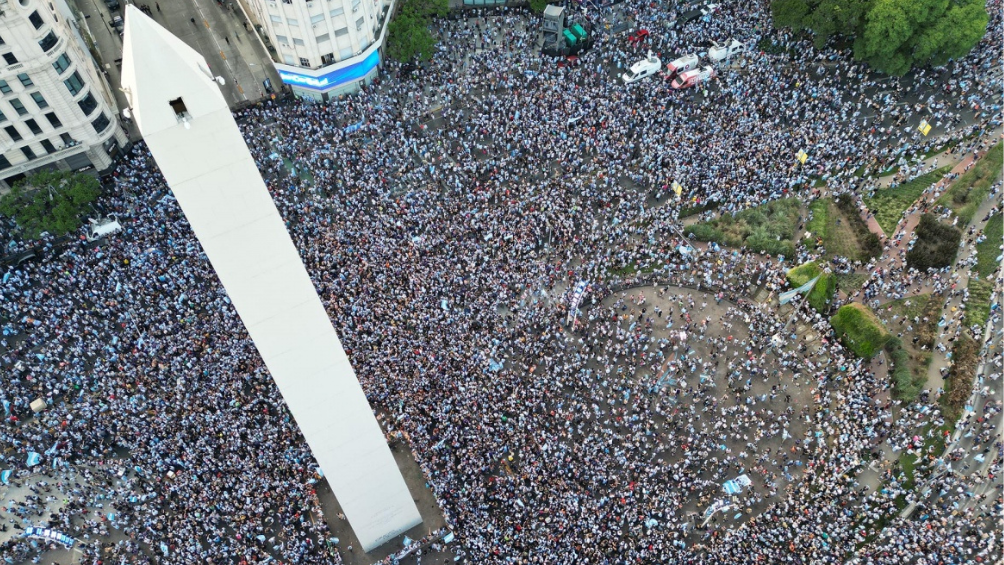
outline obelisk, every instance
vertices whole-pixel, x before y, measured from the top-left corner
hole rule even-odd
[[[160,169],[280,391],[364,550],[369,551],[423,521],[336,333],[223,96],[204,58],[131,4],[126,6],[122,72],[122,84],[134,119]]]

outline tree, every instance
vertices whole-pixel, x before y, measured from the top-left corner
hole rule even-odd
[[[815,35],[815,45],[821,49],[832,36],[841,36],[854,39],[854,55],[878,70],[895,75],[902,75],[914,67],[929,65],[942,65],[950,59],[964,56],[985,34],[989,18],[984,4],[979,0],[772,0],[771,9],[775,26],[810,31]]]
[[[391,22],[388,29],[387,52],[390,57],[400,62],[407,62],[417,58],[421,60],[429,60],[433,56],[436,43],[436,38],[429,32],[429,20],[433,17],[444,17],[448,11],[448,0],[409,0],[403,7],[401,12]]]
[[[59,237],[80,228],[82,214],[89,209],[89,205],[100,195],[100,188],[97,179],[89,175],[63,171],[40,171],[17,183],[8,194],[0,198],[0,215],[14,219],[22,229],[26,237],[35,239],[44,231]]]
[[[549,4],[549,0],[529,0],[529,6],[531,10],[535,13],[543,13],[543,12]]]

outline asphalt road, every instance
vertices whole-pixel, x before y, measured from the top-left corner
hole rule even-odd
[[[222,6],[212,0],[150,0],[148,5],[153,19],[204,56],[212,71],[226,79],[226,83],[221,89],[227,101],[232,107],[238,103],[260,99],[265,95],[262,81],[268,77],[276,86],[280,83],[266,51],[254,34],[249,21],[246,30],[244,14],[235,3]],[[83,15],[81,25],[93,40],[101,59],[98,63],[107,71],[120,108],[125,108],[125,99],[120,90],[120,72],[122,53],[122,39],[110,24],[111,18],[121,12],[109,10],[102,0],[70,0],[75,10]],[[128,127],[131,139],[139,138],[134,127]]]

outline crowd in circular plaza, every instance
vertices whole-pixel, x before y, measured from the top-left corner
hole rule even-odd
[[[463,552],[473,563],[846,563],[989,563],[1001,544],[988,523],[1002,508],[999,489],[970,496],[1000,471],[999,457],[986,473],[944,475],[921,519],[896,519],[900,505],[921,496],[897,469],[869,456],[883,449],[932,457],[918,431],[939,418],[935,402],[899,407],[869,364],[853,358],[832,338],[826,319],[800,303],[792,321],[752,295],[783,291],[785,268],[813,256],[804,248],[788,259],[688,243],[669,184],[681,179],[687,200],[722,199],[722,214],[788,195],[807,196],[807,173],[826,174],[830,192],[870,190],[876,181],[841,171],[884,169],[932,146],[909,126],[915,96],[938,127],[959,139],[1000,126],[999,2],[992,2],[989,36],[965,59],[909,80],[884,82],[848,56],[770,29],[769,16],[757,5],[722,6],[710,21],[696,21],[637,46],[604,33],[573,69],[533,53],[534,24],[523,14],[436,23],[443,42],[431,66],[408,75],[389,63],[378,84],[328,104],[266,103],[238,113],[240,125],[374,408],[391,432],[405,432]],[[2,531],[47,524],[80,540],[83,563],[332,563],[341,558],[318,514],[317,467],[205,256],[141,143],[119,167],[101,206],[121,217],[126,231],[91,245],[82,240],[52,248],[43,261],[6,269],[0,291],[0,400],[4,401],[0,470],[12,469],[11,484],[46,482],[24,501],[0,503]],[[625,88],[611,71],[656,50],[664,61],[731,37],[759,46],[761,38],[786,48],[788,55],[752,53],[703,92],[674,92],[658,77]],[[874,276],[863,296],[884,300],[931,276],[900,269]],[[998,403],[988,402],[983,415],[963,423],[989,452]],[[647,3],[626,2],[636,26],[652,26],[673,16]],[[17,535],[0,545],[0,556],[30,561],[39,549]],[[568,311],[568,289],[580,280],[591,285],[577,318]],[[724,495],[721,484],[744,474],[753,482],[735,501]],[[809,169],[792,168],[797,147],[811,153]],[[707,506],[724,499],[733,506],[704,520]],[[880,476],[876,488],[857,480],[867,466]],[[51,407],[34,417],[28,403],[41,396]],[[989,360],[993,379],[1001,373],[999,352]],[[795,332],[798,325],[817,336],[811,343]],[[445,110],[429,122],[432,99]],[[41,464],[26,466],[28,453],[42,454]]]

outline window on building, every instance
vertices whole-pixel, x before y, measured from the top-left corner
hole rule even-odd
[[[319,36],[315,37],[315,42],[319,44],[330,40],[330,35],[326,33]],[[322,64],[323,62],[323,56],[322,58]]]
[[[21,73],[17,75],[17,76],[22,85],[26,87],[33,86],[34,84],[29,76],[25,73]]]
[[[360,17],[356,22],[356,25],[357,31],[361,31],[363,27],[364,23],[364,18]]]
[[[49,113],[45,114],[45,116],[49,122],[54,128],[59,128],[63,125],[54,112]]]
[[[110,124],[109,118],[103,113],[101,113],[98,118],[93,121],[92,124],[96,132],[100,134],[101,132],[105,131]]]
[[[328,65],[334,63],[334,54],[332,53],[327,53],[329,54],[322,55],[321,60],[322,65]]]
[[[293,44],[297,46],[305,46],[305,44],[303,40],[298,38],[293,38]]]
[[[50,140],[45,139],[40,141],[40,143],[44,149],[48,153],[55,153],[56,149]]]
[[[344,14],[344,8],[340,7],[338,8],[332,9],[330,12],[330,16],[334,18],[343,14]]]
[[[47,52],[51,49],[58,43],[58,39],[54,33],[50,31],[45,37],[38,42],[40,47],[43,52]]]
[[[353,47],[347,47],[342,49],[341,49],[338,56],[339,60],[345,60],[351,58],[353,55]]]
[[[292,0],[281,0],[286,4],[292,4]]]
[[[20,141],[24,138],[22,136],[19,132],[13,125],[11,125],[4,128],[6,132],[11,138],[14,142]]]
[[[287,18],[287,24],[290,26],[294,26],[298,27],[299,25],[298,20],[293,18]]]
[[[288,45],[289,43],[288,38],[285,36],[280,35],[276,35],[276,38],[277,42],[283,45]]]
[[[4,112],[0,112],[0,123],[6,122],[7,120],[7,118],[5,114],[2,113]]]
[[[71,94],[71,95],[75,96],[83,89],[85,85],[80,76],[78,72],[74,71],[72,75],[64,81],[64,83]]]
[[[320,23],[324,21],[325,19],[324,14],[318,14],[311,17],[311,23],[314,24]]]
[[[28,160],[33,160],[37,158],[37,157],[33,150],[29,146],[20,147],[22,152]]]
[[[42,95],[38,92],[33,92],[35,93],[31,93],[31,97],[39,109],[43,109],[49,106],[47,102]]]
[[[28,114],[28,112],[24,105],[20,101],[17,97],[10,100],[11,105],[19,115],[24,115]]]
[[[2,55],[4,59],[7,64],[10,65],[16,64],[18,62],[17,58],[12,54],[14,53],[6,53]]]
[[[0,155],[0,170],[3,170],[11,167],[12,166],[8,159],[3,155]]]
[[[0,45],[5,45],[5,42],[1,36],[0,39]]]
[[[63,74],[70,66],[71,62],[67,55],[63,52],[52,64],[54,69],[56,70],[57,74]]]
[[[60,136],[61,140],[65,146],[69,147],[77,144],[77,141],[73,139],[69,133],[61,133]]]
[[[36,30],[40,28],[44,25],[44,22],[36,10],[29,15],[29,20],[32,24]]]
[[[78,101],[78,105],[85,116],[89,116],[97,107],[97,102],[95,98],[92,93],[88,93],[85,97]]]
[[[273,14],[270,17],[271,21],[275,23],[282,23],[283,20],[281,16]]]
[[[336,30],[334,34],[336,38],[337,37],[342,37],[348,35],[348,31],[347,27]]]
[[[299,62],[301,67],[310,67],[310,64],[309,59],[300,57],[302,58],[299,58]]]
[[[24,122],[29,128],[33,134],[38,135],[42,133],[42,129],[40,127],[34,119],[28,119]]]
[[[0,80],[0,90],[3,94],[7,94],[12,92],[12,90],[6,81],[2,80]]]
[[[352,9],[353,13],[359,10],[361,4],[361,0],[353,0]]]

